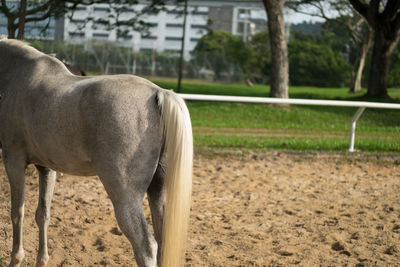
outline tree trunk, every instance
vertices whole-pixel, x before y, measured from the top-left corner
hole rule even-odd
[[[370,40],[362,42],[363,43],[359,46],[359,50],[357,55],[356,62],[354,63],[351,77],[350,92],[354,93],[357,92],[361,91],[362,87],[361,83],[362,79],[363,69],[364,71],[365,62],[370,46]]]
[[[18,24],[18,32],[17,39],[22,40],[24,39],[24,32],[25,26],[26,14],[27,0],[21,0],[20,3],[20,8]]]
[[[11,23],[9,22],[7,27],[8,33],[8,39],[15,39],[16,35],[16,32],[17,28],[13,23],[12,21]]]
[[[384,35],[383,30],[377,29],[375,33],[373,52],[371,66],[370,75],[368,85],[368,90],[367,95],[373,97],[387,97],[387,84],[389,72],[390,63],[392,54],[398,42],[398,38],[395,40],[387,40]]]
[[[388,0],[384,1],[376,0],[367,2],[359,0],[349,0],[353,7],[363,16],[374,31],[374,44],[373,51],[370,74],[368,85],[368,90],[367,95],[374,97],[387,97],[387,82],[389,71],[391,57],[400,39],[400,1],[396,0]]]
[[[263,0],[264,5],[268,16],[268,26],[270,39],[271,53],[271,68],[270,97],[288,98],[289,67],[288,62],[288,53],[285,29],[285,24],[283,16],[283,6],[286,0]]]

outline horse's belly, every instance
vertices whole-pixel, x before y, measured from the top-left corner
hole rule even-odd
[[[96,175],[96,173],[93,168],[92,168],[88,166],[87,167],[83,166],[84,167],[80,166],[82,167],[76,169],[72,168],[50,168],[59,172],[60,172],[72,175],[81,176],[92,176]]]
[[[31,160],[31,163],[45,167],[47,167],[58,172],[60,172],[72,175],[83,176],[91,176],[96,175],[96,173],[93,167],[92,162],[88,161],[73,159],[70,160],[66,162],[62,161],[46,159],[41,159],[35,158]]]

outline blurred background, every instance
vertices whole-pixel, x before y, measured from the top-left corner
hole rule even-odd
[[[158,85],[181,93],[266,97],[364,101],[400,103],[400,52],[398,45],[400,38],[400,0],[202,0],[120,0],[116,1],[94,0],[68,0],[64,1],[44,0],[5,0],[0,2],[0,34],[24,40],[45,53],[55,55],[77,75],[135,74],[149,79]],[[188,102],[194,128],[195,147],[200,148],[279,150],[309,150],[346,151],[350,122],[357,109],[353,107],[299,106],[277,106],[254,104],[195,102]],[[366,109],[357,125],[356,147],[364,151],[400,152],[400,115],[398,110],[382,109]]]
[[[34,14],[27,14],[23,36],[39,49],[48,53],[55,53],[58,58],[88,73],[101,74],[131,73],[145,76],[172,77],[178,76],[184,28],[184,1],[93,1],[58,1],[65,2],[63,7],[54,8],[50,15],[43,19],[49,10],[42,8]],[[216,1],[192,0],[188,2],[183,51],[184,60],[183,77],[210,81],[233,82],[245,82],[249,84],[268,84],[270,79],[271,65],[271,57],[266,12],[262,1]],[[365,26],[348,1],[341,1],[341,7],[328,6],[330,1],[318,1],[324,9],[325,13],[315,8],[309,8],[306,4],[292,3],[302,1],[287,1],[283,9],[290,66],[290,85],[301,85],[331,87],[339,87],[350,86],[353,66],[359,61],[359,40],[355,39],[351,30],[347,24],[352,23],[359,35],[368,35]],[[9,24],[9,20],[4,12],[0,14],[0,33],[18,38],[18,17],[21,1],[4,1],[7,8],[15,13],[15,30]],[[399,87],[400,81],[400,59],[396,49],[389,75],[389,87]],[[40,7],[50,1],[27,1],[27,11]],[[365,88],[369,75],[370,53],[365,58],[367,69],[361,80]]]

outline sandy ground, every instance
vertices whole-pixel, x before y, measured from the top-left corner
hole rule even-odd
[[[186,266],[396,266],[400,265],[400,156],[382,157],[350,157],[343,155],[305,155],[281,153],[255,154],[221,154],[215,155],[208,154],[196,155],[194,166],[193,203],[186,261]],[[49,229],[49,240],[50,266],[136,266],[133,262],[133,253],[129,243],[118,229],[110,202],[97,177],[73,177],[65,175],[58,177],[53,203],[51,225]],[[38,181],[34,168],[28,168],[27,189],[24,235],[26,256],[24,266],[32,266],[36,257],[37,243],[37,228],[34,222],[34,213],[37,201]],[[0,266],[5,266],[9,259],[12,235],[9,213],[9,189],[3,166],[0,173]]]

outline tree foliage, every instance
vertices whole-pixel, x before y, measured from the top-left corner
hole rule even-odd
[[[236,65],[246,72],[247,71],[248,61],[251,57],[251,52],[248,47],[243,42],[240,38],[227,31],[222,30],[218,31],[210,31],[199,40],[193,52],[194,58],[195,61],[206,68],[214,70],[215,79],[221,79],[223,75],[227,75],[226,73],[232,65]]]
[[[301,41],[292,39],[289,45],[290,79],[291,85],[307,85],[325,87],[341,87],[347,85],[349,81],[349,66],[338,52],[333,51],[331,47],[308,41]]]
[[[250,47],[253,51],[252,53],[253,59],[249,62],[253,69],[251,70],[252,78],[255,81],[259,83],[268,83],[270,79],[271,67],[271,54],[269,42],[269,33],[266,31],[262,31],[262,32],[255,34],[252,38],[250,42]]]
[[[393,55],[392,60],[389,74],[388,81],[388,87],[396,88],[400,88],[400,50],[398,47],[394,53],[394,57]]]
[[[345,43],[341,39],[345,38],[350,45],[347,47],[355,48],[352,52],[352,56],[349,60],[353,66],[351,71],[350,92],[361,91],[361,82],[365,63],[369,49],[372,44],[373,32],[364,18],[357,13],[348,0],[288,0],[287,6],[297,12],[317,17],[323,18],[325,21],[324,25],[327,25],[332,30],[333,36],[338,39],[338,45]],[[339,32],[335,32],[335,30],[340,30]],[[347,51],[342,52],[347,53]]]
[[[89,21],[92,21],[94,25],[101,25],[109,30],[117,28],[121,36],[131,30],[144,31],[151,25],[142,19],[142,15],[156,13],[165,8],[165,1],[159,0],[151,0],[147,1],[143,8],[138,9],[133,7],[139,4],[140,0],[118,0],[114,1],[106,0],[54,0],[36,1],[21,0],[19,4],[13,1],[0,0],[0,12],[6,16],[7,20],[8,38],[24,38],[23,30],[26,24],[32,22],[45,21],[52,17],[58,17],[70,12],[70,18],[73,18],[74,11],[80,6],[87,6],[95,4],[102,4],[108,6],[106,17],[99,17],[87,16],[81,26],[82,27],[86,26]],[[175,0],[176,3],[181,2],[181,0]]]
[[[306,34],[294,31],[291,35],[291,39],[289,43],[290,80],[290,84],[295,85],[306,85],[328,87],[341,87],[349,84],[350,70],[350,65],[346,62],[343,51],[344,43],[338,41],[334,34]],[[214,71],[215,79],[221,79],[233,65],[238,65],[243,72],[245,78],[257,83],[265,83],[269,81],[271,77],[271,54],[269,42],[269,33],[265,31],[257,34],[252,37],[251,41],[246,44],[239,38],[226,31],[212,31],[200,39],[194,51],[195,60],[201,65]]]
[[[290,82],[293,85],[306,85],[328,87],[348,86],[350,82],[350,64],[354,60],[356,49],[343,25],[327,21],[323,23],[305,24],[299,27],[294,27],[294,29],[299,29],[303,31],[292,30],[289,44]],[[313,28],[312,33],[308,34],[310,31],[307,27]]]

